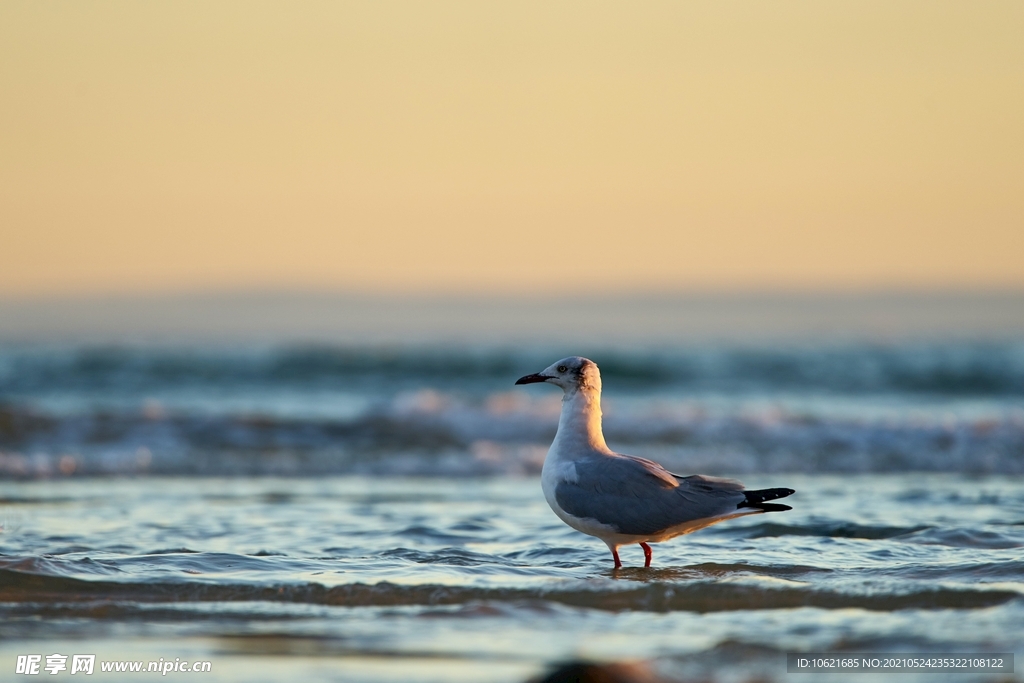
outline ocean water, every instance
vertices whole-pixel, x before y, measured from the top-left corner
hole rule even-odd
[[[667,680],[786,681],[786,652],[1015,653],[1019,672],[1024,651],[1024,343],[947,341],[923,343],[595,348],[464,346],[198,345],[9,345],[0,348],[0,677],[14,678],[18,655],[95,655],[98,661],[210,661],[204,680],[524,681],[563,660],[643,660]],[[515,379],[581,349],[602,366],[607,438],[615,450],[656,458],[676,471],[730,475],[753,487],[792,486],[791,512],[744,517],[654,547],[654,567],[644,570],[639,547],[622,550],[625,569],[615,572],[604,544],[565,527],[549,510],[540,491],[538,472],[556,425],[560,398],[553,386],[512,387]],[[932,674],[900,674],[899,681],[1024,680],[1021,674]],[[98,680],[153,680],[154,673],[101,673]],[[806,679],[851,680],[848,673]]]

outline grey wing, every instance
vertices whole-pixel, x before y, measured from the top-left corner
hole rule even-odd
[[[618,455],[602,455],[584,459],[575,463],[578,480],[574,482],[563,481],[555,487],[555,498],[561,508],[576,517],[593,519],[613,527],[620,533],[639,536],[653,534],[687,522],[715,517],[735,511],[745,498],[739,482],[700,476],[682,477],[671,474],[656,463],[645,459]]]

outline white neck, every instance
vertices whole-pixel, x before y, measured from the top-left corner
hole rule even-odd
[[[600,390],[589,387],[568,390],[563,398],[558,428],[551,450],[557,457],[573,459],[568,454],[585,454],[589,452],[611,453],[603,437],[602,422],[601,399]]]

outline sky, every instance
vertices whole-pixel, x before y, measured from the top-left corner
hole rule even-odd
[[[783,2],[280,2],[47,2],[4,0],[0,13],[0,298],[187,292],[303,290],[411,294],[515,294],[728,291],[978,290],[1024,287],[1024,3],[883,0]]]

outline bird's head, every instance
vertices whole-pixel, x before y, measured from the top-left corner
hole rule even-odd
[[[598,367],[592,360],[578,356],[571,356],[558,361],[539,373],[524,376],[516,381],[517,385],[543,382],[554,384],[560,387],[568,394],[581,390],[592,391],[600,394],[601,388],[601,379]]]

